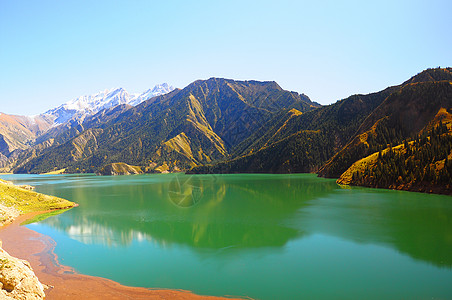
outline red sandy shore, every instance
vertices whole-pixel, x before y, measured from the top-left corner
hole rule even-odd
[[[47,299],[72,299],[76,300],[83,299],[207,299],[211,300],[216,299],[232,299],[197,295],[188,291],[178,290],[162,290],[132,287],[124,286],[116,282],[103,278],[79,274],[75,272],[69,267],[63,266],[59,264],[56,256],[53,252],[55,242],[51,238],[19,225],[25,220],[38,213],[34,213],[18,217],[14,222],[0,229],[0,238],[3,242],[3,248],[12,256],[29,261],[36,275],[42,283],[51,287],[45,291]],[[117,272],[121,272],[120,267]]]

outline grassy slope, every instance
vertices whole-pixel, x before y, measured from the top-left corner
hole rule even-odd
[[[0,179],[0,203],[7,207],[15,207],[22,214],[31,212],[51,210],[68,208],[76,206],[75,203],[58,197],[46,195],[18,187]]]
[[[138,174],[142,174],[143,172],[140,166],[133,166],[123,163],[112,163],[101,168],[96,174],[99,175],[123,175]]]

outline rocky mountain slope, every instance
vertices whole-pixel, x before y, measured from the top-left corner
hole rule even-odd
[[[12,115],[0,113],[0,153],[7,156],[16,150],[22,150],[27,148],[32,145],[36,138],[48,130],[52,124],[51,118],[47,118],[44,116],[31,116],[33,117]]]
[[[11,115],[0,113],[0,171],[7,171],[11,170],[7,166],[15,162],[19,153],[25,149],[27,149],[34,144],[38,136],[39,136],[51,128],[53,121],[45,116],[23,116]]]

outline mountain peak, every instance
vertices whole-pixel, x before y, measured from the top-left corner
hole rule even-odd
[[[440,81],[447,80],[452,81],[452,68],[443,68],[437,67],[439,68],[430,68],[423,71],[414,76],[407,81],[403,83],[403,85],[408,84],[423,82],[436,81]]]
[[[163,84],[158,84],[153,87],[155,88],[151,89],[156,91],[159,90],[172,90],[175,88],[171,86],[167,83],[161,83]]]
[[[88,115],[93,115],[102,110],[114,107],[123,104],[128,104],[134,106],[153,97],[165,94],[171,92],[174,88],[166,83],[162,83],[155,86],[140,94],[129,94],[125,89],[118,87],[110,89],[106,89],[95,94],[82,96],[71,100],[63,104],[56,108],[47,111],[43,114],[54,118],[54,121],[56,125],[64,123],[74,118],[82,118]]]

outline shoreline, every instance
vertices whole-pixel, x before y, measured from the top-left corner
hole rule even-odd
[[[2,248],[12,256],[27,260],[31,265],[40,282],[50,287],[45,290],[46,299],[116,299],[207,299],[211,300],[218,299],[233,299],[233,298],[197,295],[189,291],[182,290],[160,289],[124,286],[117,282],[104,278],[81,274],[71,268],[58,263],[58,258],[54,252],[56,242],[50,237],[34,231],[24,226],[20,226],[21,223],[41,213],[40,211],[19,216],[11,223],[0,227],[0,238],[3,244]],[[122,271],[118,268],[118,272]]]
[[[340,186],[341,185],[360,187],[373,188],[387,190],[395,190],[427,194],[442,195],[452,196],[452,191],[448,188],[442,185],[427,185],[429,184],[421,185],[412,185],[408,184],[398,185],[391,185],[386,187],[374,185],[359,185],[355,184],[338,182],[341,180],[341,177],[337,178],[323,177],[318,175],[318,173],[307,173],[303,172],[299,173],[250,173],[246,172],[240,173],[190,173],[188,169],[187,171],[183,172],[168,172],[171,174],[179,173],[183,173],[187,175],[219,175],[254,174],[279,175],[302,174],[313,174],[320,178],[331,179],[335,179]],[[37,175],[65,175],[94,174],[96,173],[56,173],[50,172],[48,173],[34,174]],[[114,176],[144,175],[149,174],[169,174],[167,173],[143,173],[141,174],[120,174]],[[0,173],[0,175],[5,174],[14,174],[12,173]],[[111,176],[109,175],[96,175],[99,176]]]

